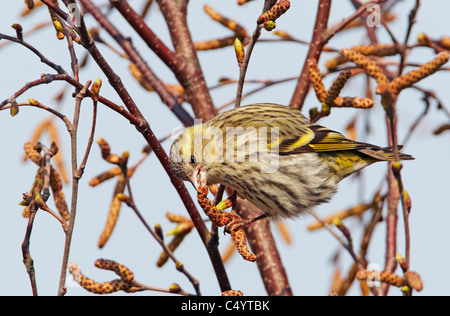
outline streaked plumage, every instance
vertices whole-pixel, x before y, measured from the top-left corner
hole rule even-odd
[[[196,185],[199,181],[209,185],[218,183],[233,187],[241,197],[246,198],[272,219],[294,217],[317,205],[328,201],[334,194],[340,181],[351,174],[375,162],[393,160],[393,154],[391,148],[382,148],[371,144],[352,141],[341,134],[316,124],[310,124],[309,120],[297,110],[286,106],[271,104],[254,104],[240,107],[220,114],[208,122],[188,128],[174,141],[170,151],[171,167],[177,176]],[[401,160],[413,159],[410,155],[398,154]]]

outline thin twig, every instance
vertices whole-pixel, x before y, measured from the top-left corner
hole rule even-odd
[[[268,87],[272,86],[273,85],[284,83],[298,79],[298,77],[290,77],[292,78],[287,78],[278,80],[262,82],[262,85],[249,91],[242,95],[241,96],[241,101],[248,97],[249,96],[261,91]],[[220,111],[236,102],[236,98],[234,98],[234,99],[218,107],[217,110]]]
[[[333,228],[314,211],[310,212],[316,219],[318,221],[335,237],[338,241],[349,253],[357,265],[359,271],[360,270],[364,270],[364,267],[360,260],[354,252],[352,244],[350,242],[346,242]]]
[[[59,286],[58,289],[58,296],[62,296],[66,293],[65,288],[65,283],[72,239],[76,215],[78,196],[78,186],[80,178],[78,174],[78,168],[77,157],[78,153],[77,144],[77,133],[80,110],[82,100],[86,95],[88,87],[89,88],[91,81],[88,81],[80,92],[76,98],[74,113],[73,122],[67,125],[68,131],[70,135],[71,145],[71,154],[72,176],[72,192],[70,210],[69,226],[66,234],[65,243],[62,261]]]
[[[324,40],[325,44],[333,37],[339,32],[343,30],[349,24],[359,17],[365,12],[370,5],[375,4],[381,4],[387,1],[388,0],[372,0],[374,1],[369,1],[359,6],[359,8],[350,16],[342,21],[331,29],[326,32],[327,33],[324,37]]]
[[[28,102],[20,102],[22,103],[17,103],[17,106],[21,107],[24,106],[29,106],[39,108],[47,111],[56,116],[64,121],[68,118],[67,117],[61,113],[51,108],[39,103],[40,104],[32,104]],[[3,107],[0,107],[0,111],[10,109],[11,105],[7,105]]]
[[[3,39],[23,45],[25,47],[31,51],[40,58],[40,61],[53,69],[59,74],[65,74],[67,73],[61,66],[54,63],[48,59],[38,50],[34,47],[28,43],[22,40],[17,39],[17,38],[0,33],[0,40]]]
[[[54,81],[65,81],[77,89],[81,90],[84,86],[68,75],[66,74],[62,75],[56,74],[43,74],[41,78],[27,83],[20,89],[14,93],[11,97],[6,99],[0,103],[0,110],[7,105],[11,103],[11,100],[14,100],[18,97],[23,94],[30,89],[37,86],[44,84],[48,84]],[[137,119],[123,107],[118,105],[102,96],[98,96],[98,101],[107,106],[107,107],[121,115],[130,121],[134,121]],[[42,108],[48,111],[64,120],[64,115],[55,110],[51,108],[45,107],[41,105],[32,105]],[[90,91],[86,91],[89,97],[94,97]],[[25,104],[21,104],[25,106],[30,104]]]
[[[157,287],[149,286],[146,285],[136,281],[137,280],[133,280],[131,286],[134,290],[139,291],[154,291],[169,294],[176,294],[184,296],[191,296],[193,295],[181,289],[178,290],[180,291],[174,292],[169,289],[166,289]]]
[[[61,25],[63,26],[64,33],[68,44],[68,48],[71,61],[71,66],[73,73],[74,79],[79,82],[79,69],[78,60],[75,49],[74,48],[74,42],[70,31],[60,16],[57,16]],[[77,91],[76,90],[75,94],[79,92]]]
[[[408,27],[406,32],[405,37],[403,44],[403,47],[406,47],[408,43],[411,34],[412,28],[415,23],[415,19],[420,6],[420,0],[416,0],[416,2],[415,6],[411,11],[409,15],[408,23]],[[405,66],[406,58],[406,54],[404,50],[401,53],[401,58],[400,65],[397,76],[400,76],[403,72],[403,70]]]
[[[77,177],[81,178],[81,177],[84,172],[89,154],[94,140],[94,137],[97,119],[97,105],[98,101],[95,97],[93,100],[93,107],[92,122],[90,135],[88,139],[87,148],[86,146],[85,154],[81,162],[77,173]]]
[[[261,31],[262,27],[258,24],[253,34],[247,47],[247,48],[244,60],[242,63],[239,63],[239,77],[236,94],[235,101],[235,107],[239,107],[241,102],[244,83],[246,74],[253,49],[261,33]]]
[[[29,246],[30,248],[30,239],[37,208],[36,204],[34,200],[34,195],[32,192],[32,198],[29,206],[30,210],[30,215],[29,215],[27,227],[25,235],[24,240],[21,247],[22,248],[23,260],[25,266],[30,279],[33,296],[38,296],[36,281],[35,271],[33,261],[31,257],[30,251]]]
[[[173,253],[159,236],[150,226],[146,221],[139,210],[135,204],[127,171],[122,168],[122,173],[126,180],[129,195],[127,201],[125,202],[134,212],[149,233],[153,236],[163,249],[169,258],[173,261],[176,266],[176,269],[180,272],[184,274],[193,286],[198,296],[201,296],[199,281],[194,277],[187,271],[182,263],[175,257]]]
[[[243,89],[245,78],[249,64],[252,53],[257,41],[261,34],[262,26],[258,24],[255,29],[248,45],[243,62],[239,64],[239,77],[235,101],[235,107],[239,107],[241,102]],[[273,1],[269,0],[265,0],[264,6],[262,12],[263,14],[270,9]]]

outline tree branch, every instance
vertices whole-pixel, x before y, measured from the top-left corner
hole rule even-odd
[[[321,54],[326,43],[324,40],[325,32],[327,28],[328,20],[331,7],[331,0],[320,0],[319,3],[313,34],[309,50],[306,58],[304,62],[303,68],[299,78],[290,103],[290,106],[296,108],[301,109],[307,94],[309,90],[310,82],[308,66],[308,61],[314,59],[318,61]]]
[[[202,72],[200,65],[187,23],[186,3],[179,4],[176,0],[156,0],[168,26],[173,45],[177,56],[182,62],[183,70],[179,72],[177,77],[187,94],[188,98],[196,117],[208,121],[217,114]]]
[[[270,222],[266,219],[261,219],[252,223],[246,230],[246,236],[252,250],[257,257],[256,262],[268,295],[273,296],[292,296],[293,294],[289,282],[270,228]],[[246,200],[238,198],[236,205],[236,212],[245,220],[253,219],[262,214],[262,212]]]

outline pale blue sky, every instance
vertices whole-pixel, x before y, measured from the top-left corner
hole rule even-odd
[[[434,136],[431,131],[449,120],[432,104],[428,113],[403,151],[416,157],[416,161],[404,162],[403,177],[405,186],[412,198],[411,229],[411,269],[420,272],[426,288],[418,295],[449,295],[447,280],[442,280],[450,263],[448,222],[450,199],[449,183],[450,133]],[[113,273],[97,269],[93,265],[97,258],[112,259],[126,265],[134,271],[137,280],[148,285],[167,288],[171,283],[178,283],[188,292],[194,292],[188,280],[169,263],[162,270],[154,267],[161,249],[128,208],[123,207],[117,226],[108,244],[101,251],[97,247],[97,241],[104,224],[114,185],[112,181],[91,189],[87,183],[92,177],[110,166],[101,159],[98,147],[94,144],[85,174],[80,184],[79,203],[70,261],[79,264],[83,272],[98,281],[106,281],[117,277]],[[32,163],[22,163],[23,144],[29,137],[33,128],[40,120],[48,117],[48,113],[29,107],[21,108],[18,116],[12,118],[7,111],[0,112],[1,174],[0,195],[1,199],[0,248],[2,276],[0,295],[30,295],[31,291],[27,274],[22,262],[21,248],[27,221],[22,218],[20,202],[23,193],[31,187],[36,169]],[[339,247],[337,241],[326,231],[310,233],[305,228],[313,219],[307,216],[287,222],[294,238],[294,245],[287,246],[274,231],[294,295],[328,295],[332,269],[331,258]],[[150,224],[160,223],[166,232],[173,228],[164,215],[167,211],[186,215],[185,209],[155,156],[151,156],[131,179],[138,206]],[[59,223],[41,210],[37,215],[31,239],[31,254],[34,260],[39,294],[54,295],[57,291],[64,239]],[[304,45],[260,43],[256,46],[247,79],[279,79],[298,75],[306,53]],[[189,1],[189,21],[195,41],[230,35],[227,30],[209,19],[201,9],[204,2],[239,21],[251,32],[262,7],[262,1],[255,1],[243,7],[237,7],[234,1],[211,0],[207,1]],[[0,50],[0,99],[5,99],[29,81],[39,78],[40,74],[52,71],[23,47],[11,45]],[[119,74],[158,137],[164,137],[180,124],[155,95],[143,91],[130,76],[127,63],[119,59],[107,48],[99,46]],[[106,138],[115,152],[131,151],[130,162],[134,163],[140,158],[144,140],[131,125],[104,106],[99,106],[96,136]],[[192,232],[174,254],[199,281],[203,295],[218,295],[220,291],[206,253],[197,233]],[[450,2],[438,0],[431,3],[423,2],[410,38],[415,38],[420,31],[433,38],[448,35]],[[317,5],[317,1],[292,1],[291,10],[276,23],[280,30],[286,30],[299,39],[310,40]],[[250,295],[265,295],[256,264],[246,262],[236,255],[226,266],[232,287]],[[232,48],[214,52],[200,52],[201,63],[209,85],[215,85],[220,77],[237,78],[238,72]],[[53,30],[47,29],[25,39],[70,72],[70,64],[65,41],[56,41]],[[399,125],[399,140],[403,140],[408,128],[425,107],[420,94],[410,90],[402,94],[398,101]],[[351,177],[341,183],[339,192],[330,203],[317,208],[318,213],[324,215],[352,206],[361,200],[358,181]],[[37,22],[47,19],[47,14],[41,10],[24,21],[17,14],[23,6],[23,1],[8,1],[8,9],[0,10],[0,32],[12,35],[14,31],[9,25],[19,22],[26,32]],[[373,133],[364,136],[363,119],[359,123],[359,139],[382,146],[386,145],[386,126],[380,101],[377,96],[369,118]],[[295,82],[272,87],[243,101],[243,105],[258,102],[289,103]],[[446,107],[450,109],[449,73],[441,72],[419,84],[424,88],[435,89]],[[364,170],[365,202],[370,198],[386,172],[387,164],[380,163]],[[385,229],[381,223],[377,227],[368,255],[371,263],[384,267]],[[52,99],[63,85],[56,83],[31,90],[19,98],[19,102],[32,97],[49,106],[55,105]],[[321,119],[320,124],[342,132],[355,113],[354,109],[336,109],[329,118]],[[93,61],[81,73],[81,81],[103,79],[102,95],[121,103]],[[173,84],[173,76],[137,38],[134,43],[152,68],[164,80]],[[406,0],[397,6],[398,19],[390,27],[402,42],[409,12],[416,1]],[[79,131],[80,160],[89,134],[91,121],[91,103],[84,102]],[[337,48],[349,47],[367,41],[363,31],[351,31],[332,40],[330,45]],[[337,22],[353,13],[349,1],[333,1],[331,23]],[[233,85],[212,91],[215,104],[219,106],[231,100],[236,93]],[[148,17],[153,30],[168,43],[166,25],[156,10]],[[345,88],[344,95],[364,96],[364,82],[356,78]],[[434,57],[431,49],[419,48],[411,56],[411,62],[424,63]],[[69,138],[64,125],[56,119],[64,144],[60,150],[69,158]],[[404,254],[404,238],[402,218],[399,212],[398,251]],[[73,100],[67,95],[60,110],[71,118],[73,111]],[[125,35],[136,36],[118,15],[114,13],[113,22],[122,28]],[[357,246],[361,234],[360,227],[346,220]],[[86,295],[86,291],[69,282],[67,295]],[[346,272],[351,262],[349,255],[341,250],[342,268]],[[305,111],[318,104],[312,93],[306,102]],[[229,237],[221,236],[221,249],[229,243]],[[382,29],[379,33],[380,41],[390,41]],[[358,286],[353,286],[350,294],[359,295]],[[263,30],[262,39],[275,38]],[[96,26],[95,21],[88,17],[88,27]],[[400,291],[392,287],[391,295],[400,295]],[[70,187],[66,186],[63,191],[70,198]],[[328,58],[329,54],[323,56],[321,63]],[[78,48],[80,58],[85,53]]]

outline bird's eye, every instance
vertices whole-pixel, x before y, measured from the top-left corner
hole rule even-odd
[[[190,160],[191,163],[196,163],[197,161],[196,157],[193,155],[191,155]]]

